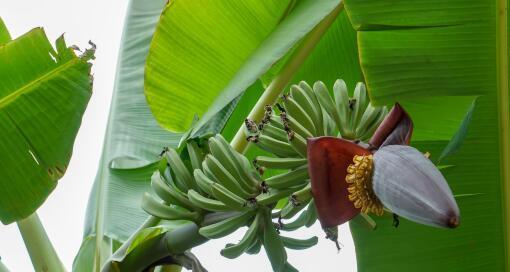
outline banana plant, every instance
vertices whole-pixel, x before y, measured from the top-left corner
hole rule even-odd
[[[74,140],[92,91],[91,61],[94,57],[94,45],[77,56],[75,47],[67,47],[63,36],[59,37],[53,47],[42,28],[36,28],[13,40],[1,19],[0,20],[0,96],[0,124],[1,128],[0,151],[3,155],[0,165],[2,194],[0,201],[0,221],[4,224],[17,223],[35,269],[40,270],[65,271],[36,213],[38,208],[55,188],[59,179],[64,175],[71,156]],[[7,269],[1,264],[0,270]]]
[[[432,154],[432,160],[443,164],[441,168],[455,193],[463,218],[461,226],[455,231],[435,230],[406,221],[397,234],[391,224],[392,216],[376,219],[377,230],[373,231],[356,221],[351,224],[358,253],[358,270],[363,271],[385,271],[445,269],[451,271],[468,271],[503,270],[506,265],[505,257],[506,240],[497,237],[506,237],[504,199],[499,192],[506,191],[506,165],[508,149],[508,94],[506,1],[488,1],[481,4],[474,1],[452,1],[436,5],[423,1],[400,1],[395,3],[349,0],[321,34],[316,37],[315,50],[306,53],[306,60],[299,61],[306,39],[283,54],[275,56],[268,65],[260,54],[272,52],[265,43],[272,40],[271,34],[242,62],[218,62],[221,52],[208,58],[201,57],[215,50],[236,51],[241,42],[228,46],[203,41],[200,33],[183,29],[193,29],[195,20],[185,23],[179,20],[180,8],[186,5],[176,0],[168,6],[160,22],[161,33],[174,33],[155,37],[150,54],[155,54],[154,62],[149,61],[146,88],[149,103],[157,119],[166,127],[173,130],[183,130],[190,118],[179,112],[166,112],[160,99],[193,101],[193,93],[198,97],[212,95],[204,104],[195,104],[201,109],[195,109],[205,120],[219,108],[246,89],[256,78],[260,78],[266,88],[266,92],[255,106],[251,118],[258,122],[263,118],[263,104],[273,104],[277,95],[287,84],[310,78],[332,84],[339,74],[348,74],[354,81],[364,80],[374,105],[390,105],[397,101],[407,110],[416,125],[412,145]],[[181,73],[179,68],[163,70],[165,56],[174,65],[190,62],[199,66],[220,65],[219,74],[196,72]],[[286,26],[285,21],[307,5],[307,1],[298,1],[292,4],[277,29]],[[220,24],[235,17],[223,18],[211,13],[187,17],[213,21],[218,18],[218,28],[226,29]],[[214,82],[208,92],[188,84],[184,87],[180,86],[183,81],[199,85]],[[253,39],[252,32],[231,31],[236,34],[246,33],[240,41]],[[176,73],[177,80],[162,76],[163,72]],[[194,41],[204,47],[197,46],[187,55],[185,48],[192,47]],[[485,262],[481,266],[477,257],[482,249]],[[251,69],[257,60],[261,69]],[[244,139],[247,135],[242,132],[236,139]],[[169,50],[159,50],[163,45],[170,46]],[[459,149],[459,142],[464,139],[466,143]],[[185,42],[170,44],[171,39]],[[178,93],[184,89],[188,90],[183,96]],[[154,83],[162,77],[166,82]],[[300,66],[289,70],[290,64]],[[416,256],[428,256],[417,261]],[[457,132],[460,123],[464,129]],[[203,68],[209,72],[215,68]],[[173,126],[175,119],[180,125]]]

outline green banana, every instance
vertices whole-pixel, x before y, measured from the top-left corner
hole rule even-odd
[[[318,241],[318,237],[314,236],[308,239],[297,239],[289,237],[281,236],[280,236],[283,243],[286,248],[296,250],[300,250],[307,249],[316,245],[317,245]]]
[[[297,269],[289,263],[287,262],[284,267],[281,271],[282,272],[299,272],[299,270]]]
[[[225,144],[220,141],[225,140],[221,137],[213,137],[209,139],[209,146],[214,159],[218,165],[216,170],[220,176],[215,175],[221,184],[224,180],[226,181],[225,186],[235,192],[240,192],[240,195],[244,193],[249,195],[256,192],[256,187],[252,186],[243,174],[243,169],[238,164],[236,156],[233,152],[235,152],[229,144]],[[214,172],[215,167],[209,166],[209,169]],[[235,185],[236,189],[229,187]]]
[[[191,163],[193,169],[202,169],[201,166],[202,162],[204,158],[204,154],[203,152],[195,141],[188,141],[186,144]]]
[[[208,169],[214,177],[215,180],[220,184],[237,195],[241,197],[246,199],[252,197],[251,193],[244,190],[238,182],[223,165],[217,158],[209,154],[205,157],[204,163],[205,165],[204,170]]]
[[[281,211],[280,216],[283,219],[289,219],[296,215],[298,213],[305,208],[310,201],[310,199],[307,200],[309,201],[305,201],[297,205],[296,206],[292,200],[291,200],[283,207]]]
[[[288,140],[289,143],[295,151],[303,157],[306,158],[307,156],[307,144],[305,139],[298,134],[293,134],[291,138],[290,136]]]
[[[205,197],[200,194],[192,189],[188,191],[188,195],[189,201],[199,208],[209,211],[215,211],[219,212],[224,211],[230,211],[231,209],[230,207],[226,206],[223,202]]]
[[[335,122],[328,114],[324,114],[323,116],[324,130],[325,135],[338,135],[337,126]]]
[[[283,198],[287,197],[294,192],[299,190],[305,185],[300,185],[298,186],[290,187],[283,189],[279,189],[269,188],[268,192],[260,194],[255,198],[258,204],[261,205],[268,205],[274,203]]]
[[[296,119],[289,115],[285,113],[282,113],[281,116],[282,121],[287,124],[288,128],[292,131],[300,135],[304,138],[306,139],[314,137],[314,134],[299,123]]]
[[[316,129],[314,123],[312,119],[305,111],[293,98],[287,97],[284,102],[285,104],[285,108],[288,116],[292,116],[293,118],[297,120],[309,131],[315,134],[316,133]]]
[[[307,163],[307,159],[305,158],[283,158],[273,157],[263,156],[259,156],[255,158],[255,163],[260,166],[273,169],[293,169],[303,165]]]
[[[336,80],[336,81],[333,87],[333,92],[338,113],[339,122],[337,120],[337,125],[339,130],[342,137],[347,138],[354,133],[350,123],[352,112],[350,108],[350,100],[346,84],[343,80]]]
[[[365,132],[361,135],[358,137],[362,140],[365,141],[370,139],[376,130],[379,126],[379,124],[383,121],[386,116],[388,112],[388,108],[385,106],[383,107],[382,107],[381,111],[374,122],[369,125]]]
[[[305,226],[308,220],[308,215],[307,210],[304,210],[295,220],[289,223],[284,223],[280,225],[280,229],[286,231],[293,231]]]
[[[187,210],[169,206],[159,202],[151,194],[145,193],[142,200],[142,209],[148,213],[154,216],[162,219],[171,220],[187,220],[196,222],[200,222],[200,215],[196,212],[191,212]]]
[[[304,226],[309,227],[317,220],[316,212],[315,209],[316,209],[313,200],[311,200],[307,207],[308,208],[299,214],[299,216],[295,220],[289,223],[282,224],[280,225],[280,229],[286,231],[293,231],[298,229]]]
[[[280,141],[270,137],[263,134],[262,134],[258,136],[256,141],[256,145],[262,149],[274,154],[277,156],[282,157],[294,157],[298,156],[298,155],[290,145],[288,142],[286,142]]]
[[[226,219],[217,223],[202,227],[199,230],[200,235],[210,239],[214,239],[223,237],[235,231],[239,228],[246,225],[247,223],[253,216],[256,212],[255,210],[251,210],[239,214],[239,215]]]
[[[265,124],[260,132],[268,136],[281,141],[285,142],[287,139],[287,133],[282,129],[276,127],[270,124]]]
[[[261,249],[262,243],[263,242],[259,239],[255,239],[253,242],[246,251],[247,254],[254,255],[259,253]]]
[[[369,128],[371,124],[373,124],[378,118],[379,117],[382,110],[382,107],[375,107],[370,104],[372,103],[369,103],[357,127],[356,128],[356,135],[358,139],[362,135],[364,135]]]
[[[280,129],[284,129],[284,127],[283,123],[282,123],[279,115],[273,114],[270,119],[269,122],[269,124],[273,125],[273,126],[278,128]]]
[[[194,175],[195,180],[198,186],[201,190],[209,195],[212,195],[212,190],[211,188],[212,186],[215,182],[205,175],[202,170],[198,169],[195,169],[193,173]]]
[[[227,152],[229,157],[231,157],[236,169],[237,169],[240,176],[239,182],[242,187],[247,191],[252,192],[259,192],[259,182],[253,180],[250,174],[249,176],[249,171],[252,167],[248,160],[244,155],[239,153],[235,150],[232,147],[223,137],[221,134],[217,134],[216,137],[218,143],[224,147]]]
[[[222,202],[226,205],[235,210],[242,210],[246,208],[247,206],[247,201],[244,199],[238,196],[221,185],[217,183],[214,183],[211,188],[212,190],[212,195],[218,200]]]
[[[266,184],[271,187],[279,189],[286,188],[293,186],[303,185],[307,183],[307,179],[309,178],[308,169],[308,165],[306,164],[295,169],[281,174],[270,177],[265,180]]]
[[[311,227],[317,220],[317,212],[315,202],[312,200],[308,206],[307,211],[308,218],[305,224],[306,227]]]
[[[259,230],[263,227],[263,220],[261,212],[258,212],[250,226],[243,237],[240,242],[234,245],[229,245],[220,251],[221,255],[227,258],[233,259],[238,257],[247,250],[249,249],[252,244],[256,241]]]
[[[290,202],[291,202],[295,205],[300,205],[304,203],[308,203],[312,198],[313,197],[311,189],[311,183],[308,183],[304,188],[292,194]]]
[[[270,261],[273,271],[280,271],[285,268],[287,261],[287,255],[282,240],[281,240],[276,228],[274,226],[272,221],[270,212],[266,212],[264,218],[264,222],[263,243],[265,250]]]
[[[324,109],[319,102],[319,101],[313,89],[307,82],[303,81],[302,81],[298,83],[300,84],[299,85],[305,92],[312,101],[314,105],[314,107],[318,110],[314,113],[317,115],[315,119],[319,120],[318,121],[316,128],[317,132],[317,136],[323,136],[324,126],[323,128],[324,124],[322,123],[323,117],[323,111]]]
[[[190,172],[187,168],[177,152],[170,147],[166,153],[168,162],[175,176],[176,180],[176,184],[181,191],[185,192],[189,189],[197,189],[194,182]]]
[[[312,97],[307,94],[301,87],[297,85],[293,85],[290,89],[290,93],[293,100],[300,106],[301,106],[304,111],[311,119],[313,123],[316,128],[316,132],[321,129],[319,127],[322,123],[322,115],[318,113],[321,111],[320,107],[316,108]]]
[[[339,113],[333,102],[331,97],[327,88],[322,82],[319,81],[314,84],[313,90],[315,94],[321,105],[329,116],[338,124],[340,124],[340,118]]]
[[[365,110],[367,106],[368,102],[368,97],[365,86],[363,83],[359,82],[356,86],[353,99],[355,100],[354,102],[351,119],[351,127],[354,131],[358,125]]]
[[[178,187],[173,187],[174,184],[170,185],[163,181],[159,172],[157,171],[152,175],[151,182],[151,186],[154,191],[161,199],[170,204],[180,206],[189,210],[196,210],[196,206],[188,200],[188,198],[182,192],[178,191]]]

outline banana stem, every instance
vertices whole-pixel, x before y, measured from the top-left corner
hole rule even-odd
[[[247,118],[258,122],[263,118],[265,106],[274,104],[285,87],[313,50],[322,37],[329,28],[343,8],[343,2],[342,2],[327,16],[307,35],[298,48],[287,62],[280,72],[273,80],[259,99]],[[244,125],[241,126],[232,140],[231,143],[234,149],[241,153],[245,152],[249,144],[247,140]]]
[[[7,268],[1,261],[0,259],[0,272],[9,272],[9,268],[8,270]]]
[[[200,227],[194,223],[190,222],[164,234],[161,238],[150,239],[138,245],[127,254],[126,252],[134,238],[133,236],[119,248],[103,266],[102,272],[137,271],[144,271],[149,268],[160,260],[168,257],[172,258],[172,255],[178,255],[209,240],[198,233]],[[231,217],[239,215],[239,212],[217,212],[206,215],[202,226],[213,224]],[[143,229],[154,223],[150,217],[139,230]]]
[[[17,222],[18,227],[21,234],[30,257],[35,271],[47,271],[64,272],[66,271],[45,231],[37,214],[35,213],[28,217]]]

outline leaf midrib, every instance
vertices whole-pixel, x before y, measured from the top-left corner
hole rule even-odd
[[[510,209],[510,170],[507,165],[510,165],[510,112],[508,82],[508,49],[507,8],[507,0],[497,0],[497,8],[496,12],[497,34],[496,44],[497,54],[497,79],[499,108],[500,144],[501,149],[500,156],[500,165],[502,189],[502,198],[503,208],[502,206],[503,225],[502,223],[504,238],[505,271],[510,271],[510,252],[509,248],[510,240],[510,232],[509,223],[510,217],[506,214]]]
[[[81,61],[79,58],[74,58],[76,59],[71,60],[44,74],[44,75],[40,76],[24,85],[22,87],[15,90],[8,95],[0,99],[0,109],[11,103],[13,101],[17,99],[21,94],[26,93],[36,88],[32,88],[37,84],[43,82],[61,72],[71,67]]]

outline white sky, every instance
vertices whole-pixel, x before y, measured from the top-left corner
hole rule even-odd
[[[84,117],[83,122],[75,143],[74,154],[66,174],[52,194],[38,211],[41,220],[46,230],[65,266],[69,269],[81,243],[84,217],[88,196],[97,170],[107,119],[124,16],[128,0],[90,0],[86,1],[68,0],[0,0],[0,14],[14,38],[21,35],[34,27],[43,26],[47,34],[52,42],[64,32],[68,45],[74,44],[85,48],[89,39],[98,45],[93,68],[94,78],[94,92]],[[319,271],[317,270],[352,272],[356,271],[354,248],[347,226],[341,227],[340,240],[345,247],[338,254],[333,244],[323,239],[323,233],[316,224],[312,229],[291,233],[293,237],[308,237],[316,234],[320,239],[319,246],[303,251],[289,251],[289,261],[303,272]],[[194,251],[210,272],[237,271],[271,271],[266,256],[262,253],[256,256],[243,256],[235,260],[229,260],[219,256],[219,250],[228,242],[234,242],[241,237],[243,231],[239,231],[231,237],[210,242]],[[33,271],[29,257],[25,250],[23,242],[15,224],[4,226],[0,224],[0,255],[4,264],[12,271],[26,272]]]

